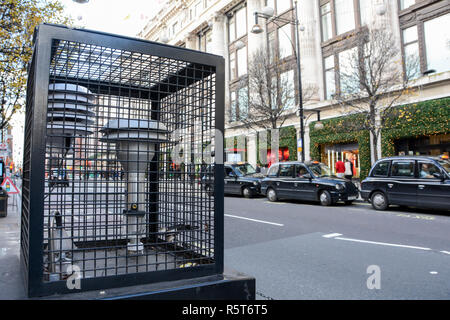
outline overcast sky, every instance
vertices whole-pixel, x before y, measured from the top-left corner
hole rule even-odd
[[[73,18],[76,26],[82,26],[89,29],[135,37],[138,32],[142,29],[146,22],[158,12],[165,0],[91,0],[86,4],[81,4],[77,3],[72,0],[59,0],[65,7],[65,12]]]

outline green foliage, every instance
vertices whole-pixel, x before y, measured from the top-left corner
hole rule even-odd
[[[360,130],[366,118],[364,114],[354,114],[347,116],[334,118],[321,121],[325,127],[320,130],[315,130],[314,126],[316,122],[310,123],[310,155],[312,160],[320,160],[320,150],[319,146],[322,144],[327,144],[348,143],[357,142],[359,146],[360,164],[360,176],[361,180],[367,177],[371,167],[370,146],[370,135],[368,130]]]
[[[431,100],[418,103],[401,106],[394,109],[390,112],[386,119],[386,125],[381,134],[382,138],[381,142],[382,150],[382,155],[385,157],[395,155],[395,140],[401,138],[417,137],[427,135],[442,134],[450,132],[450,98]]]
[[[36,0],[2,0],[0,7],[0,112],[1,116],[0,125],[0,129],[6,127],[13,114],[22,109],[24,104],[26,88],[27,74],[27,67],[31,59],[32,53],[32,41],[35,28],[38,25],[45,22],[65,24],[70,23],[69,19],[63,16],[63,7],[58,1]]]

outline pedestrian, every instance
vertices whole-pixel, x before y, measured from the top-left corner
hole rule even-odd
[[[349,180],[351,180],[353,176],[353,163],[348,159],[346,159],[345,164],[345,178]]]
[[[336,163],[335,165],[336,171],[336,176],[340,178],[344,178],[346,169],[344,162],[339,159]]]

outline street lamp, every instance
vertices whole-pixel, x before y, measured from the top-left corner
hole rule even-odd
[[[324,127],[323,123],[320,120],[320,110],[315,110],[317,113],[317,119],[318,117],[316,124],[315,122],[314,129],[317,130],[322,130]]]
[[[268,19],[272,22],[279,26],[276,21],[293,24],[295,28],[295,41],[296,45],[293,44],[289,36],[288,38],[293,46],[294,52],[296,56],[297,66],[298,80],[299,102],[300,133],[301,147],[301,159],[303,163],[305,160],[305,156],[303,143],[304,141],[304,118],[303,120],[304,113],[303,106],[302,85],[301,76],[300,53],[300,49],[299,32],[300,24],[297,18],[298,16],[298,7],[297,0],[294,0],[294,13],[295,15],[293,19],[287,19],[279,17],[274,16],[274,9],[268,6],[261,9],[261,11],[254,11],[255,20],[255,24],[251,30],[252,33],[259,34],[263,32],[263,28],[259,25],[258,20],[260,18]]]
[[[427,76],[436,72],[436,70],[434,69],[430,69],[425,71],[421,74],[424,76]]]
[[[387,10],[386,3],[385,5],[384,1],[380,3],[377,6],[376,11],[377,15],[382,16],[384,16]]]
[[[235,43],[235,48],[238,50],[243,48],[245,47],[245,43],[243,41],[239,40]]]

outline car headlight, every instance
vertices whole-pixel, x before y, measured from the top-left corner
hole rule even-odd
[[[252,185],[258,186],[259,184],[260,183],[256,181],[252,183],[254,184]]]
[[[341,190],[340,191],[345,189],[345,185],[341,184],[336,184],[335,186],[337,190]]]

